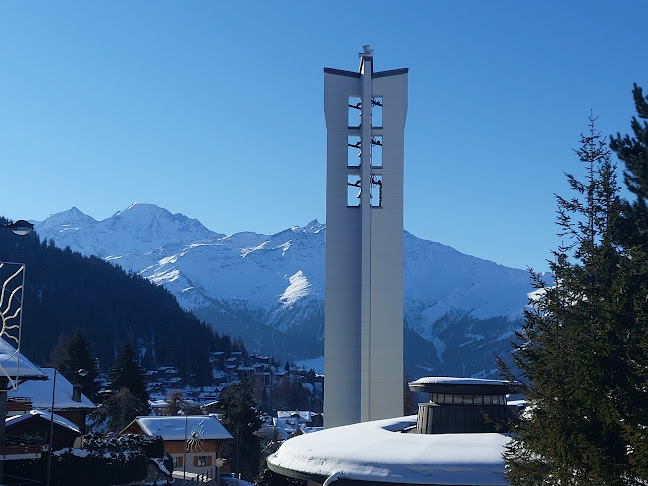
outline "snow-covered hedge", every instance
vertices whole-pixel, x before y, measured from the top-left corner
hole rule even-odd
[[[68,448],[53,452],[51,470],[51,486],[108,486],[118,484],[126,484],[145,479],[147,472],[147,463],[149,458],[164,456],[162,437],[151,437],[128,434],[124,436],[109,433],[106,437],[88,436],[84,444],[84,449]],[[45,451],[40,459],[29,461],[5,461],[5,473],[12,475],[44,482],[47,469],[48,455]]]

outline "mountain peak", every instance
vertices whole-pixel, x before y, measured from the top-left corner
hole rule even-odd
[[[305,226],[301,227],[296,227],[292,228],[294,232],[317,233],[326,227],[326,226],[322,224],[316,219],[314,219]]]
[[[79,210],[76,206],[64,211],[50,215],[47,219],[53,223],[61,222],[65,222],[67,224],[74,224],[82,222],[96,222],[95,219]]]
[[[150,215],[159,214],[157,215],[171,216],[172,214],[167,210],[154,204],[148,203],[141,203],[135,202],[128,207],[124,210],[116,212],[113,217],[123,216]]]

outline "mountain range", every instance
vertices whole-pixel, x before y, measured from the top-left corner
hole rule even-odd
[[[244,232],[228,235],[213,232],[196,220],[150,204],[135,204],[100,222],[74,208],[51,216],[35,226],[39,237],[87,256],[94,255],[163,286],[176,297],[181,306],[213,326],[219,332],[242,337],[249,350],[292,360],[318,359],[323,354],[325,252],[326,226],[314,220],[302,227],[296,226],[272,235]],[[532,288],[527,272],[463,254],[450,247],[404,232],[404,307],[405,367],[413,376],[440,375],[489,377],[497,373],[494,354],[507,357],[512,328],[517,327]]]

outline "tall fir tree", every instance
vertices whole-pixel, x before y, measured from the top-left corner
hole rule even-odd
[[[59,369],[63,372],[68,372],[66,375],[70,381],[83,387],[82,392],[93,401],[97,390],[97,381],[98,372],[96,364],[96,360],[93,355],[91,345],[82,331],[76,330],[64,346],[64,350]],[[83,376],[76,372],[83,369],[88,372]]]
[[[625,350],[628,363],[634,374],[634,379],[623,403],[624,425],[626,431],[628,459],[632,469],[629,476],[648,479],[648,219],[648,118],[648,97],[644,97],[642,89],[635,84],[632,92],[638,117],[633,117],[631,121],[632,135],[611,137],[610,147],[625,165],[624,180],[633,198],[622,203],[620,241],[629,257],[625,259],[624,303],[630,310],[631,325],[627,333]]]
[[[144,377],[144,372],[138,363],[134,348],[131,343],[127,343],[116,358],[115,366],[110,372],[110,383],[111,395],[103,403],[99,412],[100,417],[108,420],[107,425],[109,431],[119,432],[138,416],[148,414],[150,409],[149,404],[149,398]]]
[[[255,478],[259,471],[259,437],[253,434],[260,426],[260,421],[257,414],[251,384],[249,380],[227,386],[219,402],[224,411],[224,417],[223,424],[233,437],[235,441],[228,441],[225,445],[224,454],[233,470],[239,472],[243,478],[251,480]]]
[[[525,323],[515,335],[513,359],[523,375],[515,376],[501,363],[508,378],[517,379],[530,404],[523,421],[514,427],[512,440],[505,453],[508,479],[512,485],[611,485],[634,484],[638,477],[632,467],[628,446],[629,435],[625,423],[628,404],[640,397],[635,386],[636,374],[627,357],[627,337],[633,328],[632,310],[625,293],[627,254],[619,244],[620,199],[611,154],[595,126],[595,118],[590,117],[589,133],[581,136],[580,147],[576,152],[586,171],[583,183],[568,173],[567,178],[573,193],[571,198],[557,197],[559,234],[567,242],[553,252],[554,260],[549,263],[556,282],[546,283],[539,274],[531,273],[537,291],[530,310],[525,312]]]

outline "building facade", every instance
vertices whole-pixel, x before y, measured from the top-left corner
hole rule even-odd
[[[325,113],[327,132],[327,202],[325,332],[325,360],[326,382],[324,401],[325,428],[402,415],[403,361],[403,187],[404,131],[407,108],[408,69],[401,69],[379,72],[373,72],[373,51],[366,45],[361,58],[359,73],[328,68],[324,68]]]
[[[144,416],[138,417],[119,433],[124,434],[130,433],[153,436],[161,436],[164,442],[164,450],[173,458],[174,471],[202,474],[212,478],[216,477],[216,459],[219,458],[224,445],[224,441],[234,439],[220,423],[215,415],[195,415],[193,416]],[[221,472],[229,472],[229,468],[221,468]]]

